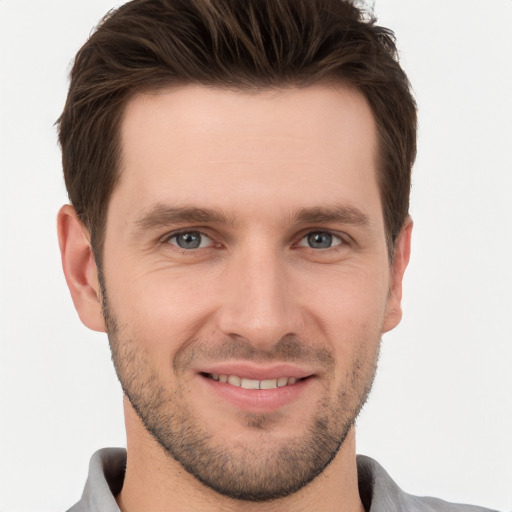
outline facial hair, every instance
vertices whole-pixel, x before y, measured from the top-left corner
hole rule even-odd
[[[352,364],[350,378],[334,394],[328,393],[318,400],[312,418],[309,409],[305,414],[305,426],[301,435],[276,442],[273,433],[279,422],[275,414],[246,413],[243,425],[258,434],[258,442],[233,442],[229,447],[222,443],[204,421],[199,419],[187,397],[187,387],[180,378],[186,375],[191,363],[198,358],[206,360],[247,360],[261,362],[277,361],[314,363],[324,369],[326,391],[332,385],[336,369],[336,361],[332,352],[293,337],[287,337],[278,341],[270,351],[258,351],[246,340],[229,337],[221,340],[192,340],[176,353],[172,364],[176,385],[171,389],[165,386],[149,356],[148,343],[129,332],[128,325],[120,326],[114,313],[108,305],[104,289],[103,294],[103,311],[115,369],[124,392],[146,429],[169,456],[181,464],[184,469],[205,485],[224,496],[243,501],[262,502],[284,497],[296,492],[308,484],[326,468],[336,455],[353,425],[370,392],[376,371],[380,342],[361,341],[361,347],[372,347],[371,353],[361,352]]]

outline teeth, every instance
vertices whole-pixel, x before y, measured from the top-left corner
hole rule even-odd
[[[272,379],[268,380],[264,380],[260,381],[260,389],[273,389],[277,388],[277,380],[275,379]]]
[[[297,382],[297,378],[291,377],[281,377],[277,379],[259,380],[244,378],[239,377],[235,375],[209,374],[209,377],[214,380],[223,383],[228,383],[231,385],[242,388],[252,390],[262,389],[267,390],[294,384]]]
[[[244,378],[242,378],[241,383],[241,387],[245,389],[259,389],[260,387],[260,382],[261,381]]]
[[[232,375],[231,374],[228,378],[227,382],[232,385],[240,387],[242,379],[240,377]]]
[[[286,386],[288,382],[288,378],[284,377],[280,377],[282,378],[277,379],[277,387],[282,387]]]

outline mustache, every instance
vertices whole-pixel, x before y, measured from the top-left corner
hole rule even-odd
[[[180,373],[188,369],[195,360],[219,361],[242,360],[256,362],[269,362],[312,363],[328,370],[335,369],[335,358],[333,352],[325,347],[317,346],[306,343],[292,334],[279,339],[269,350],[262,350],[252,345],[250,341],[244,338],[235,336],[226,338],[216,342],[210,342],[195,339],[180,349],[176,354],[173,361],[173,368],[176,373]]]

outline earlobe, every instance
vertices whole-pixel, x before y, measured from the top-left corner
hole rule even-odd
[[[82,322],[92,330],[105,331],[105,326],[102,312],[101,295],[96,264],[86,228],[79,219],[72,205],[64,205],[59,211],[57,219],[58,236],[63,270],[75,307]]]
[[[387,332],[393,329],[400,323],[402,316],[402,310],[401,306],[403,277],[410,258],[411,242],[411,237],[413,225],[412,219],[409,216],[405,221],[396,241],[394,251],[394,257],[391,269],[390,283],[387,301],[383,332]]]

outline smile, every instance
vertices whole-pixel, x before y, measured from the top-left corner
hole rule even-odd
[[[279,364],[263,367],[251,364],[236,362],[220,363],[213,367],[198,372],[204,391],[208,390],[208,394],[202,395],[210,402],[221,408],[226,407],[226,402],[236,409],[253,413],[269,413],[274,412],[283,407],[288,406],[316,390],[316,374],[306,369],[287,364]]]
[[[249,390],[269,390],[294,385],[298,380],[302,380],[294,377],[281,377],[274,379],[258,380],[254,379],[244,378],[235,375],[215,374],[211,373],[209,374],[205,374],[205,376],[215,381],[229,384],[236,387],[240,387]]]

